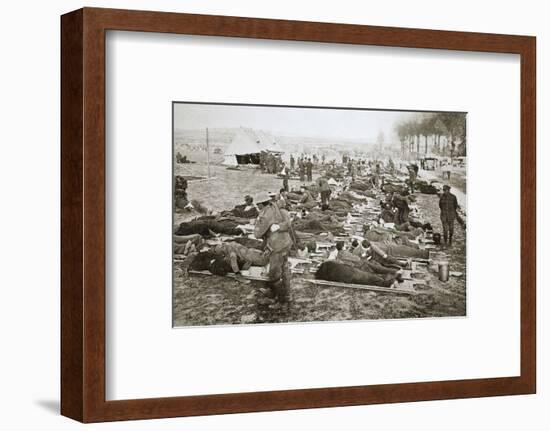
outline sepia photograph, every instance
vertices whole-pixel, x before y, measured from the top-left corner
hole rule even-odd
[[[467,133],[467,112],[228,104],[222,103],[173,102],[173,234],[172,238],[173,280],[172,315],[173,327],[426,318],[466,317]]]

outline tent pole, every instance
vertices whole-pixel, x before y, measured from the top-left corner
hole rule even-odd
[[[207,178],[210,179],[210,175],[209,152],[209,139],[208,128],[206,128],[206,140],[207,158]]]

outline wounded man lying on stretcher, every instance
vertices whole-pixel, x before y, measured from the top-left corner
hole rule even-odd
[[[406,245],[397,244],[392,240],[386,240],[377,242],[364,239],[361,245],[365,250],[365,254],[372,256],[374,260],[385,262],[387,261],[393,264],[398,264],[397,258],[404,259],[410,258],[417,259],[429,259],[429,251],[418,249],[417,246],[413,247]]]
[[[244,234],[238,223],[234,221],[225,219],[220,220],[210,217],[204,217],[200,219],[181,223],[175,232],[175,235],[184,236],[188,235],[199,234],[204,237],[210,237],[216,234],[232,235],[236,236]]]
[[[269,260],[269,252],[263,251],[253,248],[249,248],[235,242],[227,242],[216,246],[206,251],[202,251],[192,257],[189,265],[189,269],[200,271],[207,270],[216,275],[224,276],[231,272],[236,273],[243,269],[247,269],[251,266],[266,266]]]
[[[397,283],[402,282],[402,279],[399,273],[377,274],[373,272],[366,270],[366,268],[360,269],[353,266],[335,261],[326,261],[320,265],[316,273],[316,278],[323,280],[343,283],[385,287],[396,287]]]

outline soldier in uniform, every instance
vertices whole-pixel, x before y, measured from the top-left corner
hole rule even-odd
[[[321,197],[321,201],[323,208],[327,208],[328,207],[329,199],[331,194],[331,190],[327,180],[323,177],[319,177],[317,180],[317,184],[319,188]]]
[[[298,164],[299,168],[299,172],[300,180],[302,183],[305,179],[305,164],[303,158],[300,158]]]
[[[312,174],[313,164],[311,160],[311,158],[308,158],[306,165],[307,181],[311,182],[312,180]]]
[[[277,166],[278,164],[277,159],[275,155],[271,155],[270,171],[271,174],[277,174]]]
[[[291,222],[289,214],[283,207],[284,203],[279,200],[271,200],[261,211],[256,221],[254,232],[255,237],[264,240],[265,248],[269,255],[269,269],[268,276],[272,293],[281,303],[287,302],[290,285],[290,271],[288,261],[288,257],[293,241],[290,233],[291,229]]]
[[[267,166],[266,172],[269,174],[273,173],[273,161],[274,163],[273,155],[270,153],[269,152],[266,156],[266,168]]]
[[[404,223],[409,222],[409,217],[410,209],[409,205],[410,201],[408,197],[408,191],[404,190],[400,193],[393,193],[392,204],[397,210],[394,216],[394,222],[396,225],[400,225]]]
[[[283,178],[283,187],[287,193],[289,190],[289,185],[288,181],[290,177],[290,172],[285,163],[283,161],[282,166],[282,168],[280,172]]]
[[[261,153],[260,151],[260,165],[262,173],[265,173],[266,171],[266,154],[263,150]]]
[[[417,164],[415,163],[411,163],[411,164],[407,166],[407,168],[409,176],[409,181],[412,194],[415,190],[416,179],[417,181],[418,173],[419,169]]]
[[[450,186],[444,185],[442,194],[439,201],[440,217],[442,223],[443,233],[444,245],[452,245],[452,240],[454,232],[454,222],[457,215],[458,204],[456,196],[450,192]]]
[[[317,206],[317,202],[309,191],[303,184],[301,187],[302,197],[299,204],[298,203],[297,208],[305,208],[309,210]]]
[[[176,175],[174,189],[175,205],[179,208],[183,209],[188,203],[188,198],[187,191],[188,183],[184,176]]]
[[[259,213],[259,210],[257,206],[254,202],[252,196],[246,195],[244,198],[244,204],[237,205],[232,209],[234,210],[226,211],[221,212],[222,216],[233,215],[237,217],[244,218],[253,219],[257,217]]]
[[[251,265],[260,266],[265,266],[268,261],[268,252],[246,247],[235,242],[224,242],[224,243],[217,245],[213,248],[213,253],[223,256],[230,265],[233,272],[237,273],[242,269],[249,269]]]

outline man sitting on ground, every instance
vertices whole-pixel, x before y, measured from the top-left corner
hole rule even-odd
[[[403,266],[396,258],[408,259],[412,258],[421,259],[429,259],[429,251],[417,249],[404,245],[397,245],[387,241],[381,242],[371,242],[367,240],[363,240],[369,245],[370,252],[375,259],[380,258],[383,264],[385,262],[392,264]]]
[[[279,201],[281,202],[282,208],[284,208],[288,211],[291,207],[290,200],[288,197],[288,191],[283,188],[281,188],[279,192]]]
[[[306,188],[307,187],[303,186],[301,187],[302,197],[298,206],[300,208],[301,208],[311,209],[318,205],[316,201],[311,194]]]
[[[235,206],[233,210],[230,211],[231,214],[237,217],[244,218],[252,219],[257,217],[259,213],[257,206],[254,204],[252,196],[246,195],[244,198],[244,204],[239,205]]]
[[[349,252],[350,251],[352,253],[359,244],[357,239],[353,239],[351,244]]]
[[[238,273],[242,269],[247,269],[251,266],[266,266],[269,260],[269,254],[268,252],[246,247],[235,242],[225,242],[215,246],[212,253],[223,256],[230,265],[234,273]]]
[[[382,203],[381,209],[382,208],[381,212],[379,216],[379,219],[386,223],[393,223],[395,219],[395,215],[391,208],[391,204],[387,203]]]
[[[397,245],[405,245],[417,249],[419,248],[419,244],[412,241],[418,238],[423,232],[421,229],[417,229],[413,232],[399,232],[376,226],[365,224],[363,234],[366,239],[372,242],[383,242],[387,241]]]
[[[348,264],[354,266],[358,265],[361,261],[361,258],[353,253],[344,249],[344,242],[339,240],[336,244],[336,248],[338,252],[336,259],[337,261]]]

